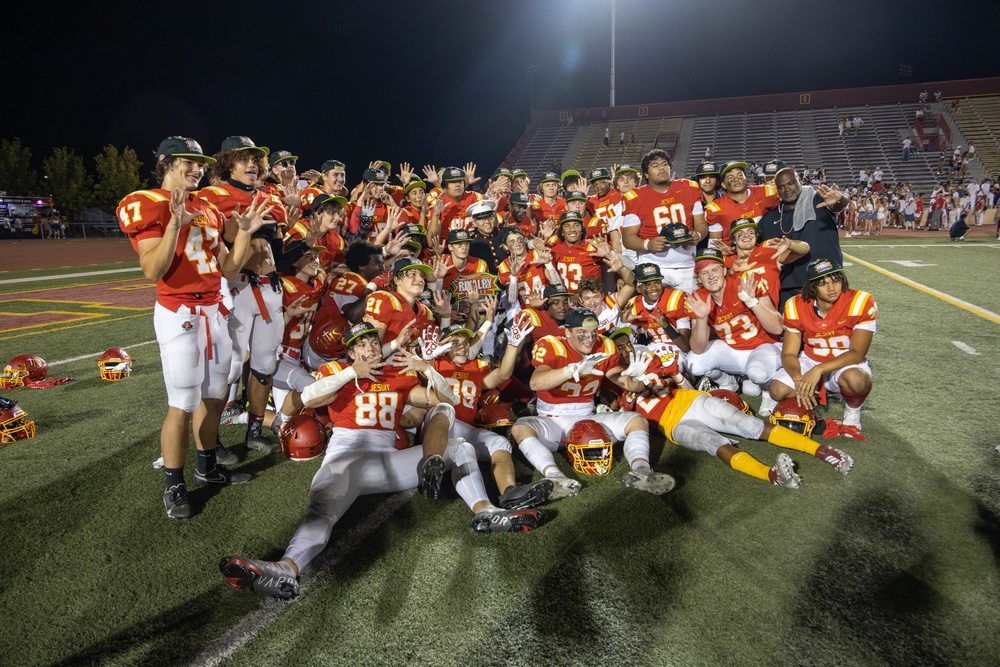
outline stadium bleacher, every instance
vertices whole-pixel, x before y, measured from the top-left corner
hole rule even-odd
[[[680,174],[692,175],[710,145],[716,162],[734,159],[765,162],[776,157],[797,168],[826,169],[828,182],[844,186],[855,185],[860,168],[883,169],[886,183],[909,182],[918,191],[931,189],[939,181],[936,171],[941,152],[934,150],[912,152],[908,161],[902,160],[902,141],[908,136],[920,145],[912,123],[919,103],[893,103],[718,115],[680,116],[622,119],[580,127],[537,127],[516,164],[527,171],[535,184],[542,172],[550,169],[554,160],[561,160],[564,168],[588,169],[623,162],[638,163],[642,155],[656,144],[671,153]],[[951,144],[942,147],[948,156],[952,146],[976,142],[978,159],[969,168],[969,178],[982,179],[1000,167],[1000,97],[982,97],[963,100],[961,116],[953,119],[946,103],[934,103],[931,110],[951,131]],[[858,116],[864,121],[860,129],[839,134],[838,120]],[[624,131],[627,138],[634,132],[636,141],[620,147],[619,136]],[[609,146],[603,144],[605,127],[609,127]]]

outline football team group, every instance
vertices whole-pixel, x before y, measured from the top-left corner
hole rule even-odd
[[[802,483],[792,458],[782,451],[769,466],[737,447],[736,435],[819,458],[846,476],[854,466],[852,456],[811,436],[862,438],[860,410],[872,386],[867,353],[877,323],[872,295],[849,287],[843,268],[835,218],[848,202],[835,188],[801,185],[793,170],[772,162],[764,185],[748,185],[745,162],[701,163],[693,180],[675,178],[669,154],[657,148],[644,155],[638,169],[625,165],[545,174],[533,189],[525,171],[498,169],[489,179],[476,176],[476,166],[414,169],[373,160],[355,184],[337,159],[299,175],[295,156],[234,135],[210,158],[192,138],[169,137],[159,145],[152,189],[133,192],[120,203],[117,216],[157,294],[153,319],[169,404],[160,435],[168,518],[192,516],[184,474],[190,430],[196,446],[195,487],[249,482],[239,465],[249,449],[299,460],[324,457],[312,481],[305,517],[277,562],[226,555],[219,567],[233,588],[286,599],[298,595],[299,573],[325,548],[334,526],[358,496],[417,488],[430,500],[457,495],[468,505],[476,532],[528,532],[546,521],[542,504],[578,494],[587,475],[609,475],[615,451],[625,455],[624,487],[664,495],[676,482],[650,459],[650,427],[674,444],[716,456],[736,471],[791,490]],[[830,398],[844,402],[844,417],[816,426],[813,408]],[[244,444],[226,449],[218,437],[220,425],[245,424]],[[530,484],[515,481],[514,448],[538,473]],[[760,398],[757,416],[741,395]]]

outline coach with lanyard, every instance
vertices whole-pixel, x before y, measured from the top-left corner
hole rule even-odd
[[[836,223],[836,214],[846,208],[849,200],[838,190],[822,184],[815,186],[801,185],[795,171],[789,167],[776,172],[774,181],[780,201],[779,205],[762,216],[758,224],[758,232],[762,242],[784,238],[804,241],[809,244],[810,251],[796,260],[782,267],[780,278],[780,290],[779,309],[789,299],[800,292],[806,281],[806,267],[813,258],[835,259],[842,266],[843,260]]]

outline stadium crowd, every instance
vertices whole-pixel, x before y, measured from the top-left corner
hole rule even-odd
[[[233,588],[284,598],[298,594],[298,574],[326,545],[334,525],[359,495],[417,488],[430,499],[443,498],[447,479],[469,507],[475,531],[529,532],[547,519],[537,506],[581,492],[580,477],[609,474],[619,442],[626,464],[624,487],[654,494],[670,492],[676,482],[650,458],[650,428],[677,445],[715,456],[738,472],[793,490],[802,480],[785,451],[769,466],[737,447],[736,435],[819,458],[846,476],[854,464],[849,453],[812,439],[811,434],[862,439],[861,408],[873,384],[866,356],[877,323],[875,299],[849,285],[843,269],[836,220],[849,214],[856,200],[823,182],[821,171],[803,178],[776,160],[761,166],[762,185],[748,163],[704,161],[690,180],[676,175],[668,152],[654,148],[637,164],[545,173],[536,185],[524,171],[499,169],[485,178],[474,164],[442,168],[373,161],[353,175],[336,159],[299,174],[297,157],[234,135],[211,157],[191,138],[169,137],[160,144],[152,189],[133,193],[120,202],[118,217],[158,295],[154,318],[169,403],[161,434],[167,517],[191,517],[184,467],[192,425],[197,453],[194,486],[246,483],[252,476],[237,467],[249,449],[302,461],[321,456],[305,518],[277,563],[227,555],[219,566]],[[844,418],[817,423],[812,408],[835,397],[844,402]],[[518,483],[513,473],[515,449],[537,472],[535,482]],[[218,436],[220,426],[246,428],[242,446],[225,448]],[[761,397],[756,416],[743,397]]]

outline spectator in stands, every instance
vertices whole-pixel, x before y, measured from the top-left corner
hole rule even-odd
[[[606,126],[604,132],[603,143],[605,147],[609,146],[610,134],[610,128]],[[608,112],[604,111],[605,117]]]
[[[859,115],[855,115],[852,122],[854,136],[857,136],[860,127],[863,123],[862,119]]]
[[[929,93],[927,89],[923,89],[925,90],[921,91],[918,97],[919,102],[922,104],[927,102]]]
[[[619,146],[624,149],[625,141],[625,133],[623,129],[620,134],[619,142]]]
[[[838,122],[838,136],[843,136],[844,132],[844,119],[840,119]]]
[[[970,159],[974,158],[975,156],[976,149],[973,142],[970,141],[966,154],[967,158]]]
[[[858,180],[858,186],[860,190],[865,190],[868,186],[869,177],[868,172],[866,168],[859,169]]]
[[[884,173],[881,167],[877,167],[872,174],[872,188],[877,191],[881,192],[883,188],[883,183]]]
[[[704,155],[704,159],[705,161],[709,161],[712,159],[713,155],[713,148],[711,145],[706,147]]]
[[[935,102],[939,102],[941,101],[942,93],[940,89],[936,89],[934,93],[934,100]]]
[[[911,148],[913,143],[908,135],[902,142],[902,156],[904,162],[909,160]]]
[[[850,134],[852,127],[852,123],[850,117],[845,117],[844,121],[844,125],[845,131],[846,133]]]
[[[813,258],[835,259],[841,265],[843,260],[836,223],[836,215],[848,205],[848,198],[835,188],[822,185],[814,187],[801,185],[793,169],[786,168],[779,171],[775,179],[775,185],[781,204],[763,215],[758,224],[758,232],[762,240],[787,238],[804,241],[809,244],[810,252],[782,267],[781,276],[780,309],[789,298],[800,292],[806,281],[806,267]]]

